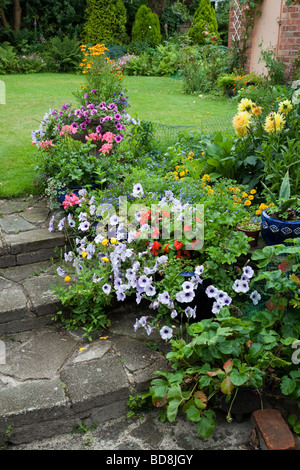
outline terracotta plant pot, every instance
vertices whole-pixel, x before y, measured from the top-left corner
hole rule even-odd
[[[240,231],[244,232],[247,236],[252,238],[252,240],[248,242],[250,246],[253,247],[257,246],[260,230],[260,226],[261,225],[257,224],[257,229],[255,230],[253,230],[241,228],[241,224],[238,224],[236,228],[237,228],[238,231]]]

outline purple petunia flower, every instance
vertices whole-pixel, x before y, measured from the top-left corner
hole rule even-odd
[[[205,291],[206,295],[210,298],[214,298],[218,294],[218,290],[212,285],[211,285],[207,287]]]
[[[165,305],[168,305],[170,301],[170,296],[168,292],[166,291],[164,292],[160,294],[159,293],[158,300],[159,302]]]
[[[169,326],[165,326],[161,328],[160,333],[161,338],[165,340],[169,339],[173,336],[173,332],[172,328],[168,327]]]
[[[103,292],[107,295],[109,295],[109,294],[111,291],[111,286],[108,284],[104,284],[102,287]]]

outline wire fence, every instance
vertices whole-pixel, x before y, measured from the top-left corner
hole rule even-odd
[[[154,131],[155,139],[159,141],[168,141],[171,143],[176,141],[180,135],[196,135],[213,134],[219,132],[223,133],[227,135],[233,135],[234,131],[232,125],[232,121],[233,117],[231,115],[229,116],[215,117],[203,119],[200,126],[174,126],[157,123],[153,123],[154,125]]]

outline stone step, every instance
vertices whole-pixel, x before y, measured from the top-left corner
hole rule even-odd
[[[34,329],[51,323],[51,319],[60,306],[60,301],[54,294],[52,290],[52,285],[56,285],[58,281],[56,273],[57,266],[55,262],[47,261],[23,265],[0,269],[0,336]]]
[[[163,355],[147,346],[148,336],[140,330],[134,332],[133,326],[137,313],[126,307],[126,316],[123,311],[112,314],[112,323],[110,329],[101,331],[92,342],[84,341],[80,335],[70,333],[57,327],[46,327],[34,331],[12,334],[6,337],[2,343],[5,347],[5,354],[0,365],[0,445],[26,443],[70,432],[83,422],[98,425],[120,417],[126,417],[128,412],[127,401],[130,395],[140,393],[148,389],[150,381],[155,377],[154,372],[158,370],[166,370],[167,364]],[[139,311],[138,316],[144,313]]]
[[[65,246],[66,242],[64,235],[61,233],[53,233],[48,230],[50,218],[53,214],[48,206],[48,202],[46,199],[38,200],[29,198],[24,200],[0,200],[0,268],[18,266],[48,260],[59,256],[59,248]]]

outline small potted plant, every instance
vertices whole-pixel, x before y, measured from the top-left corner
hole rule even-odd
[[[248,216],[237,225],[237,230],[240,231],[244,232],[247,236],[251,238],[251,240],[249,240],[249,244],[252,248],[253,247],[257,246],[259,235],[261,228],[260,222],[248,215]]]
[[[278,200],[275,196],[267,187],[262,181],[262,183],[270,197],[273,205],[267,209],[263,210],[261,216],[261,231],[262,237],[266,244],[269,245],[281,244],[285,242],[285,240],[299,237],[300,233],[300,212],[299,208],[300,204],[300,200],[297,196],[291,197],[289,174],[287,170],[281,185]]]

